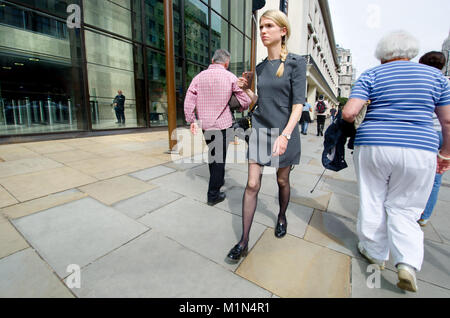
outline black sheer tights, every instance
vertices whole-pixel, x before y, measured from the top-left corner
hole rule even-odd
[[[250,162],[248,172],[248,182],[244,194],[242,208],[243,230],[242,236],[239,245],[244,247],[248,244],[250,231],[256,209],[258,195],[261,185],[262,173],[263,167],[257,164],[251,163]],[[290,197],[290,187],[289,178],[291,167],[288,167],[277,169],[277,181],[279,189],[279,209],[278,222],[286,225],[286,212]]]

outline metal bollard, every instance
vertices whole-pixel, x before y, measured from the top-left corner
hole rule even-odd
[[[31,112],[30,101],[28,97],[26,97],[25,100],[26,113],[27,121],[27,126],[30,127],[32,123],[31,116]]]
[[[45,122],[44,112],[43,101],[39,101],[40,118],[41,125],[42,124],[46,123]]]
[[[17,121],[16,108],[15,102],[16,101],[12,100],[12,108],[14,121],[14,125],[17,125]]]
[[[22,108],[21,101],[19,100],[17,101],[18,105],[18,109],[19,119],[19,124],[22,125],[23,123],[22,112]]]
[[[58,104],[59,118],[59,122],[61,122],[62,124],[63,120],[63,114],[62,107],[63,109],[62,104],[61,100]]]
[[[68,110],[69,124],[72,125],[73,125],[72,110],[71,100],[69,97],[68,102]]]
[[[32,104],[33,121],[34,123],[38,123],[39,122],[38,113],[38,105],[37,101],[33,101]]]
[[[5,104],[3,98],[0,98],[0,103],[2,107],[2,112],[4,124],[7,125],[7,120],[6,113]]]
[[[48,98],[47,103],[48,101],[48,107],[49,121],[49,125],[52,126],[53,126],[54,122],[54,116],[51,103],[51,98]]]

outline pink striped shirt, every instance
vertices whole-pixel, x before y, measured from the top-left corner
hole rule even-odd
[[[184,105],[185,118],[188,123],[196,122],[195,111],[198,117],[200,128],[204,130],[223,130],[231,127],[232,123],[232,115],[227,103],[234,92],[241,105],[241,111],[247,109],[251,103],[251,100],[245,92],[237,86],[237,77],[226,69],[222,64],[211,64],[207,70],[203,71],[194,78],[191,83],[187,92]]]

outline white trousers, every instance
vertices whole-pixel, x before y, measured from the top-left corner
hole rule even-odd
[[[408,264],[417,270],[421,269],[423,258],[423,233],[417,221],[418,221],[425,207],[433,186],[437,162],[435,153],[428,151],[410,148],[375,146],[356,146],[354,153],[355,168],[358,181],[360,200],[357,227],[358,237],[363,246],[371,257],[380,260],[388,260],[390,252],[395,265],[402,263]]]

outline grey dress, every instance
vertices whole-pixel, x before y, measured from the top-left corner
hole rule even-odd
[[[275,75],[282,60],[267,61],[267,59],[257,65],[256,70],[258,82],[257,87],[258,98],[257,107],[254,112],[252,118],[252,132],[249,140],[248,159],[261,165],[282,168],[299,164],[301,151],[300,138],[298,123],[292,133],[285,153],[278,157],[272,157],[272,151],[275,140],[279,137],[288,123],[292,110],[294,104],[304,104],[306,101],[306,60],[301,56],[289,53],[285,62],[285,70],[283,76],[279,78]]]

